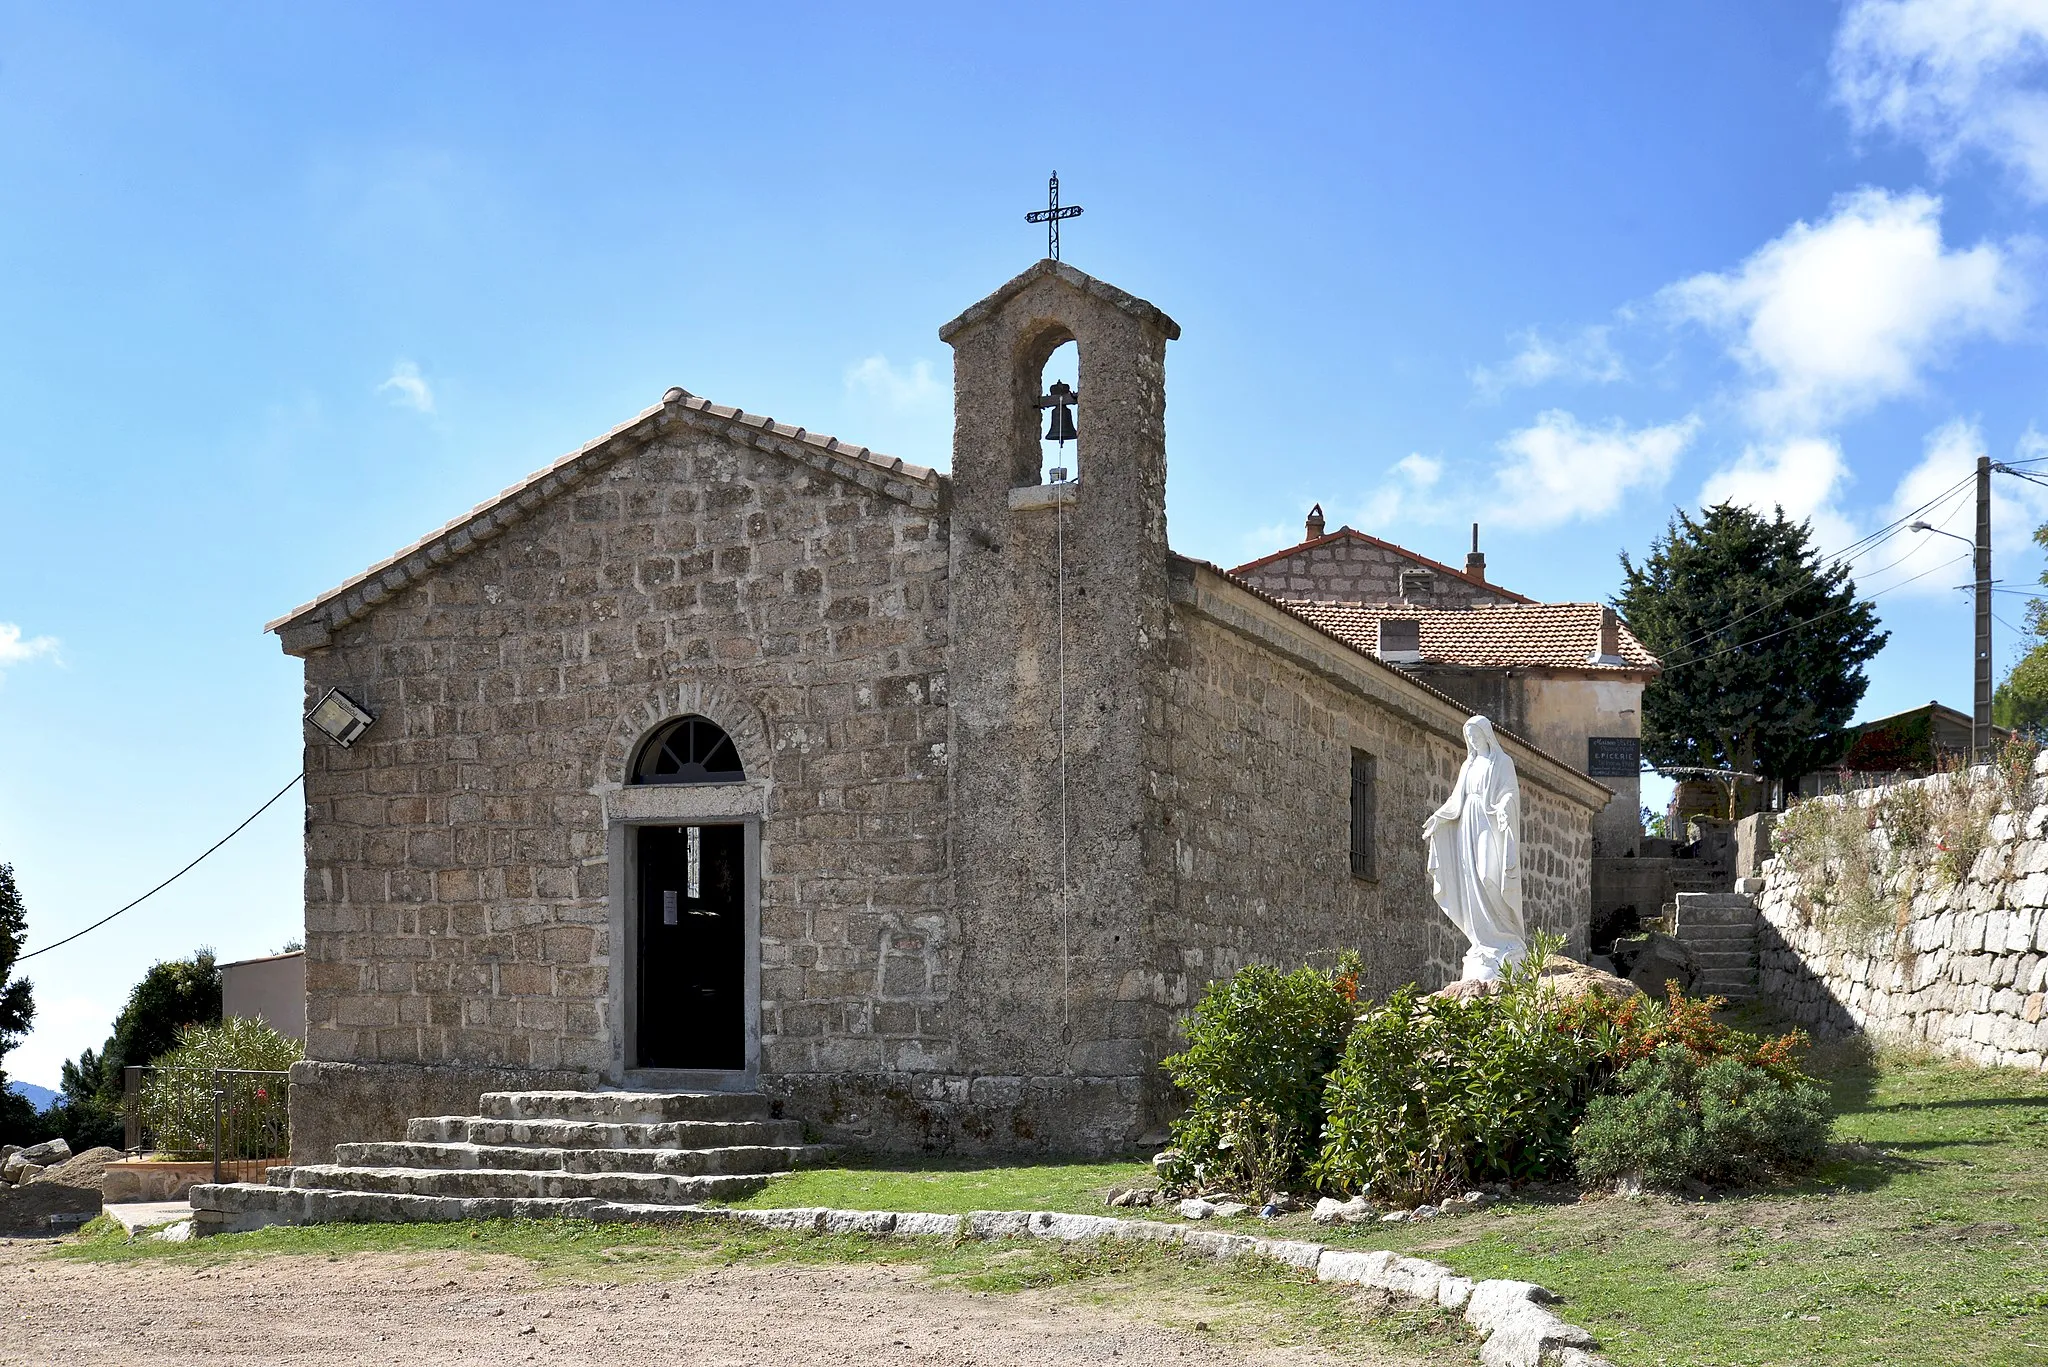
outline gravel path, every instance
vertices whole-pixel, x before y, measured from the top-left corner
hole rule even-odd
[[[485,1364],[502,1367],[523,1363],[742,1367],[746,1364],[997,1367],[1058,1363],[1290,1365],[1345,1363],[1370,1367],[1418,1367],[1422,1360],[1362,1344],[1339,1359],[1319,1352],[1233,1344],[1206,1333],[1160,1328],[1052,1291],[984,1295],[932,1288],[913,1269],[873,1265],[740,1265],[693,1271],[677,1279],[610,1286],[538,1282],[520,1259],[436,1253],[246,1259],[205,1268],[153,1262],[108,1265],[43,1259],[37,1241],[0,1246],[0,1364],[65,1364],[69,1367],[155,1367],[159,1364]]]

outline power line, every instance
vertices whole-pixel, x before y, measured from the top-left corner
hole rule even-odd
[[[1871,550],[1897,534],[1907,521],[1924,513],[1966,488],[1976,479],[1973,473],[1887,525],[1832,554],[1820,556],[1822,561],[1839,563],[1862,551]],[[1801,590],[1797,587],[1787,590],[1755,608],[1720,624],[1670,649],[1675,652],[1682,652],[1780,604]],[[1881,574],[1911,558],[1910,555],[1871,573]]]
[[[70,943],[87,934],[137,906],[176,881],[220,848],[249,825],[304,777],[302,772],[295,775],[281,788],[232,830],[177,872],[133,901],[77,932],[51,944],[18,956],[17,963]]]
[[[1691,664],[1705,662],[1738,650],[1744,650],[1843,613],[1857,606],[1857,602],[1852,602],[1756,638],[1726,647],[1721,650],[1672,665],[1665,666],[1664,672]],[[1862,601],[1866,602],[1973,557],[1969,553],[1939,564],[1919,574],[1870,595]]]

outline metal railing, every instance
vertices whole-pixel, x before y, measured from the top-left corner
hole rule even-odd
[[[214,1181],[262,1180],[266,1167],[289,1156],[289,1073],[281,1071],[230,1069],[165,1069],[130,1067],[124,1073],[125,1113],[124,1146],[131,1152],[155,1150],[196,1161],[211,1160]]]

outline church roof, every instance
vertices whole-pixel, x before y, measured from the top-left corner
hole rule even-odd
[[[1380,620],[1391,618],[1418,621],[1422,662],[1486,668],[1542,667],[1616,675],[1645,675],[1660,672],[1661,663],[1623,625],[1617,622],[1618,651],[1611,661],[1598,656],[1603,620],[1609,609],[1598,603],[1505,603],[1450,610],[1419,610],[1401,605],[1354,604],[1284,598],[1283,606],[1368,653],[1378,650]]]
[[[938,334],[941,341],[949,343],[960,331],[995,312],[1012,296],[1043,277],[1054,276],[1071,286],[1147,323],[1164,334],[1168,340],[1177,340],[1181,334],[1179,325],[1155,305],[1086,274],[1064,263],[1046,257],[1037,262],[941,327]]]
[[[1531,603],[1535,601],[1495,583],[1472,575],[1409,549],[1362,532],[1345,525],[1335,531],[1271,553],[1236,567],[1229,572],[1241,577],[1289,557],[1347,540],[1360,542],[1413,561],[1435,573],[1463,581],[1515,602]]]
[[[759,415],[714,403],[672,387],[661,402],[569,453],[380,562],[267,624],[265,630],[282,633],[291,628],[338,629],[416,579],[496,536],[560,494],[579,485],[621,457],[676,429],[716,432],[761,449],[776,451],[802,464],[846,478],[877,493],[922,507],[937,508],[944,477],[934,470]]]

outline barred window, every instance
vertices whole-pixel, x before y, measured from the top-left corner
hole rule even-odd
[[[1354,749],[1351,756],[1350,833],[1350,867],[1354,878],[1377,879],[1376,844],[1376,761],[1372,756]]]

